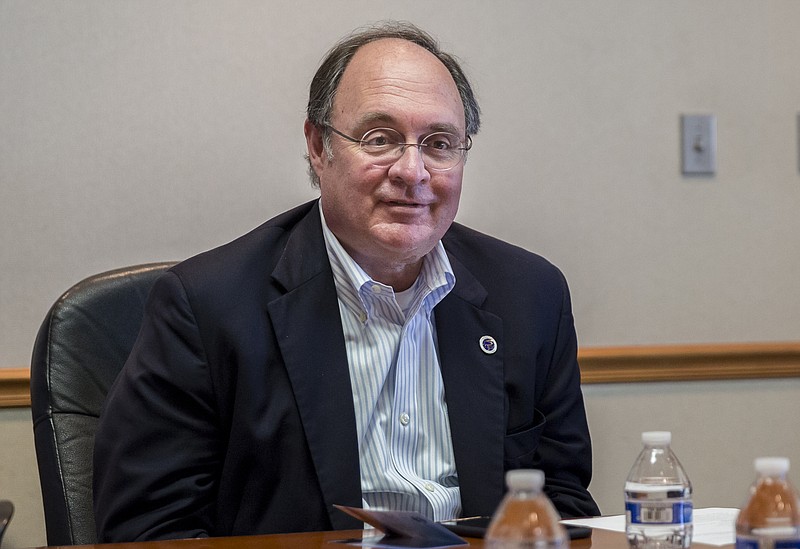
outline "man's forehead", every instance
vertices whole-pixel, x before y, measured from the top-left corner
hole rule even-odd
[[[446,66],[431,52],[419,45],[407,40],[398,38],[384,38],[367,43],[357,50],[344,70],[343,81],[349,73],[358,72],[359,74],[367,77],[378,74],[390,74],[396,72],[413,73],[415,69],[420,72],[426,70],[444,80],[452,80],[452,76]]]
[[[380,101],[403,96],[426,103],[441,102],[442,107],[461,111],[463,107],[460,94],[449,70],[433,53],[410,41],[394,38],[375,40],[363,46],[356,52],[342,75],[334,100],[334,106],[351,109],[356,105],[358,111],[362,107],[380,112],[380,104],[373,104],[369,107],[363,103],[371,98]]]
[[[382,38],[368,42],[359,47],[353,56],[354,59],[359,56],[374,56],[376,51],[400,54],[405,51],[418,51],[435,57],[432,53],[425,48],[411,41],[401,38],[389,37],[387,38]]]

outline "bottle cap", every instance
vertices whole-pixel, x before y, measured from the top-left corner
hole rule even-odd
[[[663,445],[670,444],[671,440],[671,432],[667,431],[652,431],[648,432],[642,432],[642,443],[649,445]]]
[[[518,469],[516,470],[510,470],[506,472],[506,483],[509,489],[522,490],[541,490],[545,478],[544,474],[541,470],[529,469]]]
[[[790,467],[790,459],[783,457],[762,457],[754,459],[754,468],[759,474],[767,476],[778,475],[783,475],[787,473]]]

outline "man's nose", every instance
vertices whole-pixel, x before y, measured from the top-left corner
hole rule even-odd
[[[417,144],[410,144],[405,145],[401,155],[391,168],[390,172],[395,171],[394,175],[401,177],[404,181],[418,183],[429,179],[430,175],[425,166],[421,146]]]

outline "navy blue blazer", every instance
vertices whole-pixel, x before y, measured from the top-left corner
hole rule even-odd
[[[361,506],[361,494],[355,415],[337,297],[321,230],[317,200],[282,214],[235,241],[178,264],[158,280],[150,294],[141,331],[131,355],[111,391],[97,431],[94,461],[95,513],[100,542],[358,528],[361,523],[333,508],[333,504]],[[560,272],[541,257],[455,223],[442,240],[457,279],[454,290],[434,309],[439,351],[464,516],[492,514],[504,493],[504,470],[525,467],[544,469],[547,493],[564,517],[600,514],[587,489],[591,475],[591,451],[576,357],[577,347],[567,283]],[[485,334],[495,338],[499,349],[492,355],[482,351],[479,342]]]

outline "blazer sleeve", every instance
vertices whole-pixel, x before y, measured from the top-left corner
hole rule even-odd
[[[600,515],[599,510],[588,490],[592,472],[592,461],[591,444],[580,381],[580,371],[577,359],[577,340],[569,291],[566,281],[561,274],[562,296],[559,320],[543,391],[537,397],[537,408],[544,416],[544,423],[540,441],[532,466],[542,469],[546,475],[545,490],[563,517],[579,517]]]
[[[109,393],[96,435],[94,458],[94,508],[99,542],[110,542],[212,536],[216,486],[221,460],[221,447],[213,385],[198,328],[187,294],[177,275],[169,271],[157,281],[149,297],[140,333],[128,360]]]

